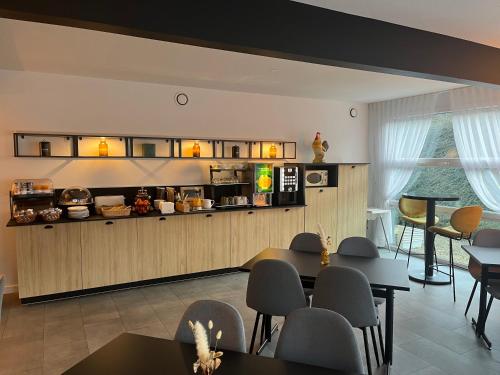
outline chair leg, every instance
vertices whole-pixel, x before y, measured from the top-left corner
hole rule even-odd
[[[257,313],[252,334],[252,335],[249,352],[251,355],[253,352],[256,336],[257,329],[258,327],[259,321],[261,314],[262,313],[258,312]]]
[[[435,244],[433,244],[434,254],[435,262],[436,266],[436,270],[439,271],[438,261],[437,256],[436,247],[435,249]]]
[[[472,290],[469,298],[465,312],[465,315],[467,315],[469,309],[474,295],[479,281],[476,279]]]
[[[364,342],[366,359],[366,363],[368,371],[368,375],[372,375],[371,361],[370,357],[368,340],[367,336],[366,327],[363,327],[362,329]]]
[[[383,340],[381,324],[380,319],[377,326],[379,341],[382,356],[382,360],[385,364],[385,353],[384,340]]]
[[[410,243],[408,254],[407,261],[407,268],[409,267],[410,257],[411,256],[412,244],[414,232],[415,227],[416,226],[412,225],[412,230],[411,234]]]
[[[377,343],[375,337],[375,331],[373,326],[371,326],[370,329],[371,336],[372,340],[373,348],[375,355],[377,366],[378,367],[380,367],[380,363],[378,349]]]
[[[454,302],[456,302],[455,280],[454,267],[453,249],[453,245],[452,240],[450,237],[449,242],[450,260],[449,258],[450,266],[450,281],[452,282],[453,290],[453,294]]]
[[[264,340],[264,334],[265,326],[267,319],[267,317],[264,313],[262,317],[261,327],[260,338],[260,342],[259,346],[262,346],[262,344]]]
[[[395,256],[396,257],[393,259],[397,259],[398,251],[399,253],[401,243],[404,236],[405,231],[407,226],[407,224],[405,223],[403,231],[399,242],[398,245]]]

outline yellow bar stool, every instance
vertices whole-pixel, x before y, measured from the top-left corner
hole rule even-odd
[[[423,200],[419,200],[406,198],[403,197],[399,199],[399,210],[401,214],[400,218],[404,223],[404,227],[396,252],[394,260],[397,258],[404,235],[406,229],[409,224],[411,227],[411,233],[409,251],[408,250],[407,266],[408,268],[410,259],[412,247],[413,237],[415,227],[425,228],[426,223],[426,219],[427,201]],[[439,221],[439,218],[436,215],[435,220],[436,225]],[[436,261],[437,264],[437,258]]]
[[[451,216],[450,221],[451,225],[446,227],[434,226],[429,227],[428,231],[433,234],[435,240],[435,235],[440,235],[449,239],[449,259],[450,269],[449,273],[437,270],[450,276],[450,281],[453,285],[453,293],[454,301],[456,301],[455,285],[454,262],[452,241],[455,240],[460,241],[466,239],[470,245],[472,235],[479,225],[482,217],[483,209],[479,206],[465,206],[454,211]]]

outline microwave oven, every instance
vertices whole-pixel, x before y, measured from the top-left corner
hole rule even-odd
[[[308,170],[306,171],[305,172],[305,186],[308,187],[315,187],[328,186],[328,170]]]

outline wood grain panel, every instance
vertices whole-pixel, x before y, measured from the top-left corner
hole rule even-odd
[[[246,211],[233,212],[231,215],[231,266],[236,267],[240,266],[264,249],[268,247],[270,242],[270,221],[273,214],[271,210],[250,210]]]
[[[186,273],[186,259],[187,255],[186,238],[187,230],[185,217],[175,216],[173,217],[151,218],[142,219],[137,221],[138,235],[138,245],[140,254],[143,264],[143,279],[151,279],[178,275]]]
[[[338,213],[337,240],[339,244],[345,238],[353,236],[366,236],[366,217],[368,189],[368,165],[339,165],[338,192]]]
[[[23,298],[72,291],[82,289],[80,232],[81,228],[80,223],[70,223],[72,224],[40,225],[17,228],[16,232],[17,238],[16,243],[17,253],[19,298]]]
[[[329,249],[331,251],[336,251],[337,245],[337,188],[333,187],[325,187],[321,188],[307,188],[305,192],[306,203],[307,207],[305,209],[305,232],[318,233],[318,223],[321,224],[326,234],[331,237],[331,242],[332,244]]]
[[[98,221],[82,223],[81,237],[82,251],[82,266],[83,288],[89,288],[142,280],[142,261],[138,250],[137,237],[137,219],[122,219],[120,220]]]
[[[231,218],[230,213],[216,213],[218,214],[196,215],[190,215],[186,217],[187,233],[187,238],[186,242],[187,248],[187,272],[192,273],[227,268],[231,266],[230,251],[230,240]]]
[[[304,223],[305,208],[301,207],[299,208],[284,208],[271,210],[270,231],[270,247],[281,248],[288,248],[293,238],[298,234],[304,232],[305,228]]]

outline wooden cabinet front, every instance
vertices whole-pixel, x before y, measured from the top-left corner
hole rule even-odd
[[[345,238],[353,236],[366,236],[366,217],[368,189],[368,165],[339,165],[338,187],[338,212],[337,235],[338,244]]]
[[[45,225],[36,225],[17,228],[17,237],[16,241],[17,253],[19,298],[24,298],[71,291],[82,289],[81,266],[80,223],[73,223],[69,224]]]
[[[97,221],[81,223],[82,267],[83,288],[90,288],[136,281],[141,280],[143,272],[141,255],[138,250],[137,219],[121,219],[119,220]]]
[[[271,210],[249,210],[247,211],[240,211],[232,213],[231,222],[231,266],[236,267],[240,266],[264,249],[269,247],[270,239],[270,221],[272,214]]]
[[[138,233],[138,245],[143,265],[143,279],[151,279],[186,274],[186,259],[187,255],[186,240],[186,217],[174,216],[172,217],[148,218],[142,219],[137,221]]]
[[[305,211],[303,207],[298,207],[294,208],[286,208],[272,209],[272,213],[270,229],[270,247],[281,248],[288,248],[292,240],[296,235],[305,231],[304,220]]]
[[[231,262],[230,255],[231,250],[230,245],[230,238],[231,220],[230,213],[215,213],[213,214],[203,214],[189,215],[185,217],[186,222],[187,268],[187,273],[193,273],[226,268],[230,267]]]
[[[330,251],[336,251],[337,245],[337,231],[336,227],[337,223],[337,188],[333,187],[324,187],[320,188],[306,188],[305,193],[306,202],[305,215],[305,232],[318,233],[318,223],[322,225],[326,235],[331,237],[331,242]]]

